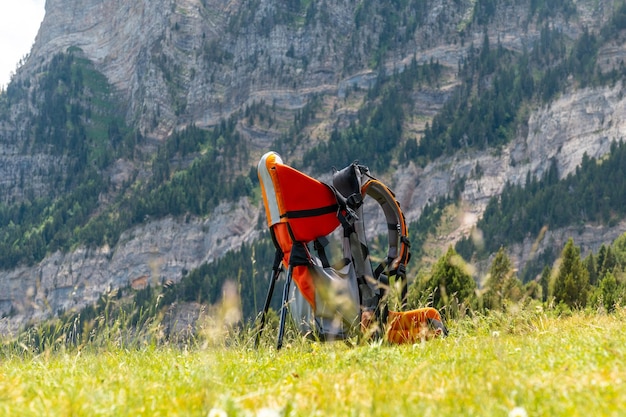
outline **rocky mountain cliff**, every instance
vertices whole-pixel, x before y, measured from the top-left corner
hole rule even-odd
[[[55,152],[52,148],[33,146],[34,120],[45,112],[43,89],[47,66],[56,54],[77,50],[111,85],[106,95],[125,124],[140,137],[131,152],[117,154],[114,161],[103,163],[98,171],[112,186],[98,196],[101,211],[123,194],[132,192],[128,185],[148,180],[157,150],[174,134],[190,124],[209,130],[231,117],[249,149],[239,170],[245,174],[260,156],[290,134],[291,121],[314,99],[319,100],[315,120],[307,125],[303,141],[283,148],[288,162],[299,163],[304,152],[354,121],[368,89],[376,85],[381,75],[401,72],[412,62],[442,64],[444,76],[436,83],[418,88],[414,94],[414,105],[403,136],[418,138],[461,83],[458,67],[472,49],[488,43],[517,53],[532,49],[547,26],[574,41],[588,31],[599,33],[621,3],[614,0],[564,2],[554,9],[549,2],[523,2],[468,0],[351,1],[241,0],[222,2],[207,0],[47,0],[45,17],[30,55],[5,93],[0,121],[0,197],[5,204],[16,204],[53,193],[60,181],[52,182],[50,172],[59,172],[68,184],[70,154]],[[147,220],[125,231],[113,246],[76,245],[69,250],[54,250],[30,265],[23,264],[0,272],[0,332],[10,332],[30,319],[40,319],[94,302],[103,292],[147,279],[150,283],[175,282],[186,272],[256,238],[264,226],[260,201],[246,197],[220,203],[208,216],[167,216]],[[506,182],[523,182],[529,172],[540,177],[556,159],[561,177],[575,171],[584,154],[599,158],[609,152],[611,141],[623,139],[625,106],[621,81],[613,85],[582,87],[572,80],[569,89],[547,103],[528,108],[528,122],[505,147],[464,150],[424,163],[390,161],[389,172],[374,172],[392,185],[409,221],[418,220],[426,204],[451,193],[460,180],[466,181],[461,195],[463,211],[450,232],[437,238],[443,248],[469,233],[491,197],[499,195]],[[576,242],[588,251],[612,240],[624,231],[621,223],[614,227],[590,225],[569,230],[550,230],[536,246],[536,235],[511,249],[517,264],[523,264],[545,246],[559,246],[567,236],[576,235]],[[597,65],[606,71],[623,65],[626,48],[621,35],[598,51]],[[245,112],[259,103],[272,108],[273,122],[252,120]],[[99,94],[92,92],[91,98],[74,100],[92,103]],[[362,156],[345,154],[346,164]]]

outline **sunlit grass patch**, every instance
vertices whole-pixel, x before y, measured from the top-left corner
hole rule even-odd
[[[140,416],[171,415],[210,416],[308,416],[312,415],[399,416],[462,416],[619,415],[626,406],[626,336],[622,330],[625,316],[621,310],[611,316],[579,312],[562,319],[539,311],[521,311],[518,318],[511,316],[469,318],[450,324],[451,336],[413,345],[391,346],[380,342],[351,346],[341,342],[317,343],[290,338],[284,349],[278,352],[266,343],[258,351],[243,341],[221,345],[151,346],[122,349],[111,346],[89,347],[30,355],[16,353],[2,356],[0,372],[0,415],[41,416],[93,415]],[[517,325],[524,331],[514,331]]]

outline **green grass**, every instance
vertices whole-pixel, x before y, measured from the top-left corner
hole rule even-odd
[[[233,346],[153,347],[127,349],[87,347],[33,355],[6,346],[0,355],[0,415],[31,416],[235,416],[514,416],[618,416],[626,409],[626,335],[623,330],[626,314],[622,311],[612,315],[577,313],[565,318],[556,318],[542,312],[521,312],[515,314],[487,316],[450,323],[451,337],[405,346],[392,346],[376,343],[351,347],[343,343],[312,343],[290,338],[281,352],[263,345],[258,351],[251,348],[242,337]]]

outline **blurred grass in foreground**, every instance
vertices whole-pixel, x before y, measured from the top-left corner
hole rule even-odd
[[[610,315],[579,312],[567,317],[557,318],[538,310],[470,318],[450,323],[451,337],[408,346],[389,346],[378,343],[350,347],[343,343],[322,344],[302,341],[293,337],[283,351],[274,351],[268,338],[259,350],[250,349],[247,334],[227,343],[198,343],[194,346],[176,347],[171,345],[119,348],[113,346],[72,348],[33,354],[5,345],[0,354],[0,415],[13,416],[264,416],[525,416],[618,416],[626,410],[626,334],[623,330],[626,317],[624,309]]]

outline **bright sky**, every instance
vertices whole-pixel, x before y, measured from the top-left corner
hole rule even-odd
[[[5,87],[9,82],[11,73],[15,72],[17,64],[25,55],[29,53],[45,13],[45,0],[0,0],[0,86]]]

